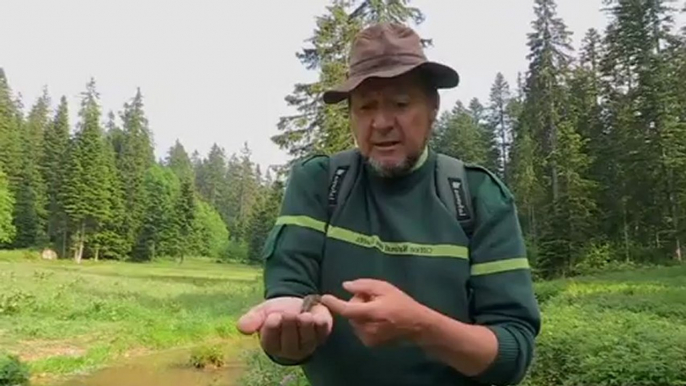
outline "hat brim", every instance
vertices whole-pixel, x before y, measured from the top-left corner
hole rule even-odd
[[[355,77],[351,77],[336,87],[328,90],[323,93],[323,101],[327,104],[335,104],[347,99],[350,93],[364,81],[371,78],[391,78],[402,75],[413,70],[419,70],[427,74],[427,78],[433,86],[439,89],[445,89],[457,87],[460,81],[459,75],[455,70],[450,67],[436,62],[426,61],[421,63],[398,66],[394,68],[375,72]]]

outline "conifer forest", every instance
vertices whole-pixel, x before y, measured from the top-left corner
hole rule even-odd
[[[274,365],[256,345],[246,358],[237,350],[254,341],[239,335],[235,326],[241,314],[263,300],[263,246],[278,217],[291,164],[316,154],[331,154],[354,147],[346,104],[324,105],[321,92],[345,79],[351,39],[363,28],[375,22],[393,21],[419,27],[432,19],[411,0],[327,0],[322,12],[311,19],[311,35],[295,54],[301,66],[315,75],[312,83],[296,80],[282,102],[291,112],[277,118],[271,128],[253,127],[274,133],[268,139],[287,156],[283,164],[266,167],[255,161],[250,143],[215,143],[202,153],[177,140],[168,150],[155,146],[155,136],[166,132],[151,117],[145,88],[137,86],[114,110],[104,105],[98,79],[85,73],[78,100],[52,93],[48,83],[40,90],[20,90],[13,85],[13,73],[0,62],[0,385],[62,385],[59,381],[83,374],[87,384],[272,385],[308,385],[300,368]],[[558,10],[558,0],[529,0],[533,19],[519,21],[528,25],[526,64],[513,79],[497,71],[484,97],[453,100],[441,97],[442,109],[429,142],[433,150],[488,168],[514,195],[544,325],[536,344],[536,356],[523,386],[574,385],[685,385],[686,377],[686,43],[686,4],[681,0],[603,0],[599,12],[608,17],[605,27],[573,33]],[[180,347],[178,357],[163,356],[169,367],[159,367],[156,354]],[[132,367],[106,369],[124,358],[136,358]],[[427,56],[432,59],[433,36],[422,36]],[[23,97],[21,93],[43,91],[34,101]]]
[[[686,55],[686,33],[673,19],[683,10],[668,0],[634,1],[607,0],[603,10],[611,19],[605,30],[588,30],[578,51],[571,46],[571,34],[556,10],[555,0],[536,0],[528,38],[529,64],[514,80],[495,73],[488,100],[471,99],[454,103],[441,115],[431,142],[436,150],[491,168],[517,197],[520,217],[536,272],[545,277],[568,275],[586,266],[682,260],[686,231]],[[239,154],[227,154],[219,143],[206,154],[197,154],[178,141],[161,160],[153,156],[153,136],[145,112],[144,90],[135,90],[119,111],[101,111],[96,78],[85,82],[80,106],[68,106],[65,98],[44,93],[37,101],[25,101],[11,86],[11,74],[0,73],[0,240],[5,248],[52,248],[62,257],[96,259],[149,260],[162,255],[180,259],[191,255],[259,262],[259,249],[278,212],[285,169],[262,170],[252,162],[247,144]],[[296,113],[280,118],[274,141],[294,159],[320,153],[330,153],[352,147],[344,106],[324,106],[319,100],[321,90],[344,77],[348,42],[361,27],[376,21],[392,20],[419,26],[426,16],[408,1],[362,2],[332,0],[327,13],[318,17],[310,44],[297,54],[303,65],[319,72],[317,83],[295,85],[286,99]],[[69,122],[68,110],[78,109],[78,122]],[[425,35],[427,50],[431,50],[431,37]]]

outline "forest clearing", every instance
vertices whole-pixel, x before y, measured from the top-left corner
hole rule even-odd
[[[33,383],[51,385],[67,376],[90,371],[130,357],[138,357],[179,347],[189,348],[183,360],[189,363],[194,348],[219,342],[227,351],[239,343],[235,325],[236,317],[261,296],[259,270],[244,266],[214,263],[195,259],[180,264],[172,261],[147,264],[85,261],[77,265],[73,260],[43,261],[34,254],[23,252],[1,252],[0,257],[0,348],[18,356],[21,361],[28,364]]]
[[[125,380],[131,385],[149,381],[151,376],[157,382],[173,375],[175,385],[192,386],[225,385],[231,375],[235,384],[250,386],[272,386],[291,378],[290,385],[306,385],[298,368],[279,368],[259,352],[254,339],[241,337],[235,328],[236,317],[261,298],[261,278],[259,269],[236,264],[220,264],[200,259],[189,259],[180,265],[175,262],[136,263],[104,262],[43,261],[25,252],[3,252],[0,256],[0,346],[19,357],[28,367],[34,385],[60,386],[70,379],[70,385],[108,385]],[[577,384],[609,385],[614,384],[684,384],[686,378],[686,266],[637,269],[535,283],[544,318],[544,328],[538,340],[537,357],[526,385]],[[194,369],[192,361],[204,352],[205,358],[220,357],[219,369]],[[157,365],[156,360],[171,367],[145,372],[145,365]],[[123,366],[128,362],[136,364],[140,368]]]
[[[5,55],[0,64],[0,386],[24,384],[47,386],[136,386],[140,384],[283,386],[307,386],[299,368],[275,366],[259,349],[256,337],[244,337],[235,329],[236,318],[263,297],[262,270],[266,240],[279,216],[293,162],[320,154],[329,155],[355,147],[347,109],[323,105],[319,92],[343,81],[351,39],[364,27],[386,20],[414,26],[431,25],[421,33],[428,42],[442,28],[465,24],[454,19],[441,27],[441,14],[481,21],[497,37],[477,47],[496,54],[494,61],[473,47],[461,50],[454,40],[473,41],[485,33],[452,34],[426,46],[430,58],[458,50],[466,93],[444,98],[428,144],[434,151],[489,169],[513,195],[543,319],[534,362],[523,385],[686,386],[686,35],[686,7],[673,0],[602,0],[603,27],[572,31],[556,0],[499,3],[498,9],[525,3],[534,13],[516,23],[526,24],[526,65],[514,70],[507,64],[519,59],[507,50],[519,43],[506,40],[519,32],[490,28],[496,14],[446,8],[454,2],[430,2],[445,7],[426,15],[420,1],[330,0],[312,22],[310,39],[297,50],[298,64],[315,78],[288,77],[293,86],[286,95],[269,96],[270,87],[258,86],[260,100],[252,100],[240,87],[183,76],[191,82],[178,84],[180,71],[158,82],[144,83],[139,68],[166,68],[173,62],[160,53],[163,45],[150,44],[140,49],[156,58],[145,65],[129,48],[148,39],[149,22],[129,42],[114,28],[118,45],[107,44],[107,55],[97,54],[94,45],[78,44],[79,52],[52,54],[54,48],[101,32],[100,26],[61,41],[7,39],[24,50],[21,55]],[[262,147],[236,133],[243,126],[288,156],[282,164],[259,162],[252,149]],[[83,80],[79,94],[63,84],[62,74],[49,76],[36,66],[76,68]],[[250,104],[274,122],[271,127],[235,119]],[[165,97],[171,94],[183,101],[202,100],[208,110],[174,109]],[[488,69],[492,81],[478,81],[479,71],[466,71],[473,57],[479,66],[496,62],[503,70]],[[98,56],[128,59],[105,72],[87,63]],[[188,58],[193,68],[206,56],[174,46],[173,54]],[[231,23],[203,21],[215,41],[219,27],[252,19],[244,15]],[[117,77],[135,79],[138,83],[124,94],[113,86]],[[275,56],[267,60],[278,68],[261,72],[287,77],[280,67],[287,59]],[[282,98],[289,112],[264,107],[265,98]],[[35,51],[57,60],[8,61]],[[46,83],[40,91],[25,80],[32,77]],[[53,15],[40,22],[33,18],[19,25],[44,25]],[[43,250],[54,251],[55,260],[40,258]],[[285,39],[269,39],[266,44],[286,45]],[[159,22],[173,12],[154,12]],[[220,118],[215,125],[203,119],[213,115]],[[261,55],[282,51],[261,47]],[[227,68],[238,61],[230,51]],[[189,47],[205,47],[188,37]],[[480,83],[480,96],[468,85]],[[585,2],[565,1],[571,9]],[[227,98],[240,90],[240,101]],[[207,103],[212,90],[220,97]],[[194,82],[200,91],[183,88]],[[170,122],[182,122],[178,132]]]

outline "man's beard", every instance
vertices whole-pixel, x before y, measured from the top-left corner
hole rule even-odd
[[[384,178],[397,178],[408,174],[414,167],[421,155],[421,151],[420,153],[412,154],[405,157],[399,162],[392,164],[385,164],[371,157],[365,157],[367,164],[379,175]]]

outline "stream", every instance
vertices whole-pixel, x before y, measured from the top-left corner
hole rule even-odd
[[[222,368],[216,369],[211,368],[197,369],[189,365],[191,349],[187,348],[175,349],[126,359],[115,364],[88,374],[79,375],[57,383],[51,386],[154,386],[158,385],[191,386],[237,386],[245,365],[241,354],[246,350],[254,347],[254,342],[247,340],[241,340],[227,343],[224,354],[225,364]]]

